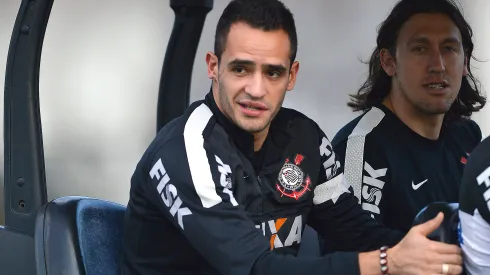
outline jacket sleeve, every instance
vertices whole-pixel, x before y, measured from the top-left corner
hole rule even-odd
[[[358,257],[357,253],[339,253],[326,257],[297,258],[271,252],[269,242],[255,226],[242,207],[235,199],[232,192],[235,182],[234,168],[227,165],[227,160],[234,155],[229,152],[220,155],[208,146],[203,147],[202,140],[197,139],[187,142],[180,138],[168,142],[156,152],[143,170],[141,179],[146,185],[145,193],[149,200],[160,209],[162,216],[176,227],[203,258],[221,274],[247,275],[252,274],[281,274],[285,275],[310,274],[359,274]]]
[[[478,145],[468,159],[462,179],[459,201],[459,221],[458,230],[459,244],[462,250],[466,274],[490,274],[490,172],[490,153],[490,137],[487,137],[483,142]]]
[[[320,170],[319,181],[320,184],[315,187],[314,192],[313,210],[310,215],[309,222],[310,226],[316,230],[323,239],[324,252],[329,253],[335,251],[367,251],[379,249],[383,245],[393,246],[401,240],[404,234],[384,227],[374,219],[370,217],[369,213],[363,210],[358,202],[353,189],[348,183],[343,173],[341,161],[334,151],[330,142],[323,132],[319,128],[319,150],[322,166]]]
[[[365,136],[355,136],[348,139],[333,143],[333,149],[339,160],[346,183],[352,187],[354,196],[363,209],[367,211],[371,217],[382,223],[386,199],[383,199],[383,194],[385,190],[390,188],[391,170],[389,163],[384,154],[374,143],[367,140]]]

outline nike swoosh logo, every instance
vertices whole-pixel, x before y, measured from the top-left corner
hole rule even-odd
[[[412,180],[412,186],[413,190],[418,190],[424,183],[428,181],[427,179],[417,184],[414,184]]]

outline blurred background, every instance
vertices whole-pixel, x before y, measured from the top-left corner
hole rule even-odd
[[[157,99],[161,71],[167,45],[173,25],[174,15],[167,0],[87,0],[83,1],[55,0],[44,42],[40,75],[40,95],[46,166],[48,200],[67,195],[80,195],[102,198],[126,204],[129,196],[130,177],[140,157],[155,135]],[[347,108],[348,94],[355,92],[367,76],[367,66],[360,62],[368,59],[375,44],[377,27],[393,7],[395,0],[346,0],[338,1],[310,0],[306,1],[283,0],[295,15],[299,40],[298,58],[300,67],[296,88],[287,95],[285,105],[296,109],[316,120],[330,138],[346,123],[358,115]],[[474,29],[475,55],[481,62],[472,61],[473,71],[479,78],[486,95],[490,87],[490,35],[484,28],[490,28],[490,0],[460,0],[464,14]],[[200,99],[209,91],[210,82],[206,74],[205,53],[213,50],[214,32],[217,21],[228,0],[215,0],[214,9],[208,14],[198,49],[193,71],[191,102]],[[0,0],[0,85],[3,91],[6,61],[11,34],[21,0]],[[490,134],[490,106],[472,117],[479,123],[485,137]],[[0,224],[3,224],[3,135],[0,139]],[[3,94],[0,98],[0,113],[3,117]],[[3,118],[0,126],[3,131]]]

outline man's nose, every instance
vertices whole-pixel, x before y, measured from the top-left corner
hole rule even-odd
[[[439,50],[435,50],[437,51],[434,51],[430,58],[429,71],[431,73],[444,73],[446,69],[445,67],[445,63],[442,55],[440,51]]]
[[[245,90],[251,97],[256,98],[262,98],[266,93],[266,85],[264,77],[262,73],[261,72],[257,72],[252,75],[252,76]]]

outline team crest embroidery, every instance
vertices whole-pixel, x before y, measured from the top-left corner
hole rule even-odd
[[[461,157],[460,161],[461,161],[462,164],[467,164],[467,157],[468,157],[471,155],[468,153],[465,154],[468,156],[464,157],[466,156]]]
[[[289,158],[286,159],[285,163],[280,171],[278,178],[279,183],[276,185],[276,189],[281,193],[281,197],[284,196],[292,198],[297,200],[307,192],[305,191],[311,191],[309,188],[311,181],[309,176],[304,174],[303,170],[298,166],[304,161],[304,156],[300,154],[297,154],[293,162],[291,163]]]

